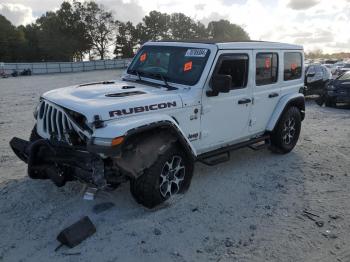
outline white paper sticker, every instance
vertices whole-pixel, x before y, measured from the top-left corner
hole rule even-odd
[[[185,57],[205,57],[208,50],[209,49],[188,49],[186,52]]]

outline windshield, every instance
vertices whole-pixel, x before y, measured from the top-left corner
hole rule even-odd
[[[350,80],[350,72],[348,72],[344,74],[339,77],[338,80]]]
[[[164,79],[169,82],[187,85],[195,85],[198,81],[206,64],[210,53],[210,49],[200,48],[179,47],[169,46],[144,46],[137,54],[133,60],[126,73],[160,80]]]

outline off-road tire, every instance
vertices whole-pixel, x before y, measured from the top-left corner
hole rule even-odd
[[[188,188],[190,184],[193,174],[193,161],[189,159],[187,155],[180,148],[180,147],[175,144],[167,149],[164,153],[160,155],[155,163],[150,167],[144,171],[144,173],[137,178],[130,181],[130,190],[132,195],[137,202],[148,208],[153,208],[167,200],[170,197],[164,197],[161,193],[160,188],[160,184],[162,180],[161,175],[163,169],[166,163],[170,161],[174,156],[178,156],[182,159],[185,170],[184,180],[179,183],[180,185],[179,189],[177,193],[184,193]]]
[[[292,106],[287,109],[283,114],[273,131],[270,138],[271,140],[270,150],[275,153],[285,154],[290,152],[296,145],[299,138],[301,127],[301,113],[297,107]],[[291,120],[294,124],[293,125],[293,130],[287,127]],[[286,138],[286,134],[288,136],[289,142]],[[288,135],[293,135],[292,139]]]

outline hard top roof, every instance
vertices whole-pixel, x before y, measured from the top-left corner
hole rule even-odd
[[[149,45],[155,44],[160,45],[164,44],[171,45],[175,43],[185,45],[186,43],[195,44],[201,44],[216,45],[220,49],[284,49],[303,50],[303,46],[299,45],[282,43],[277,42],[259,41],[255,40],[243,41],[236,41],[224,42],[209,40],[188,40],[182,41],[166,40],[161,41],[149,42],[145,43]]]

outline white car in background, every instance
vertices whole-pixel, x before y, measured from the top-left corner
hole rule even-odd
[[[342,67],[337,70],[339,76],[340,75],[341,75],[349,71],[350,71],[350,62],[346,62],[348,63],[344,63],[343,67]]]
[[[327,68],[333,76],[334,73],[335,75],[335,73],[337,69],[338,68],[334,65],[336,64],[323,64],[323,66]]]

